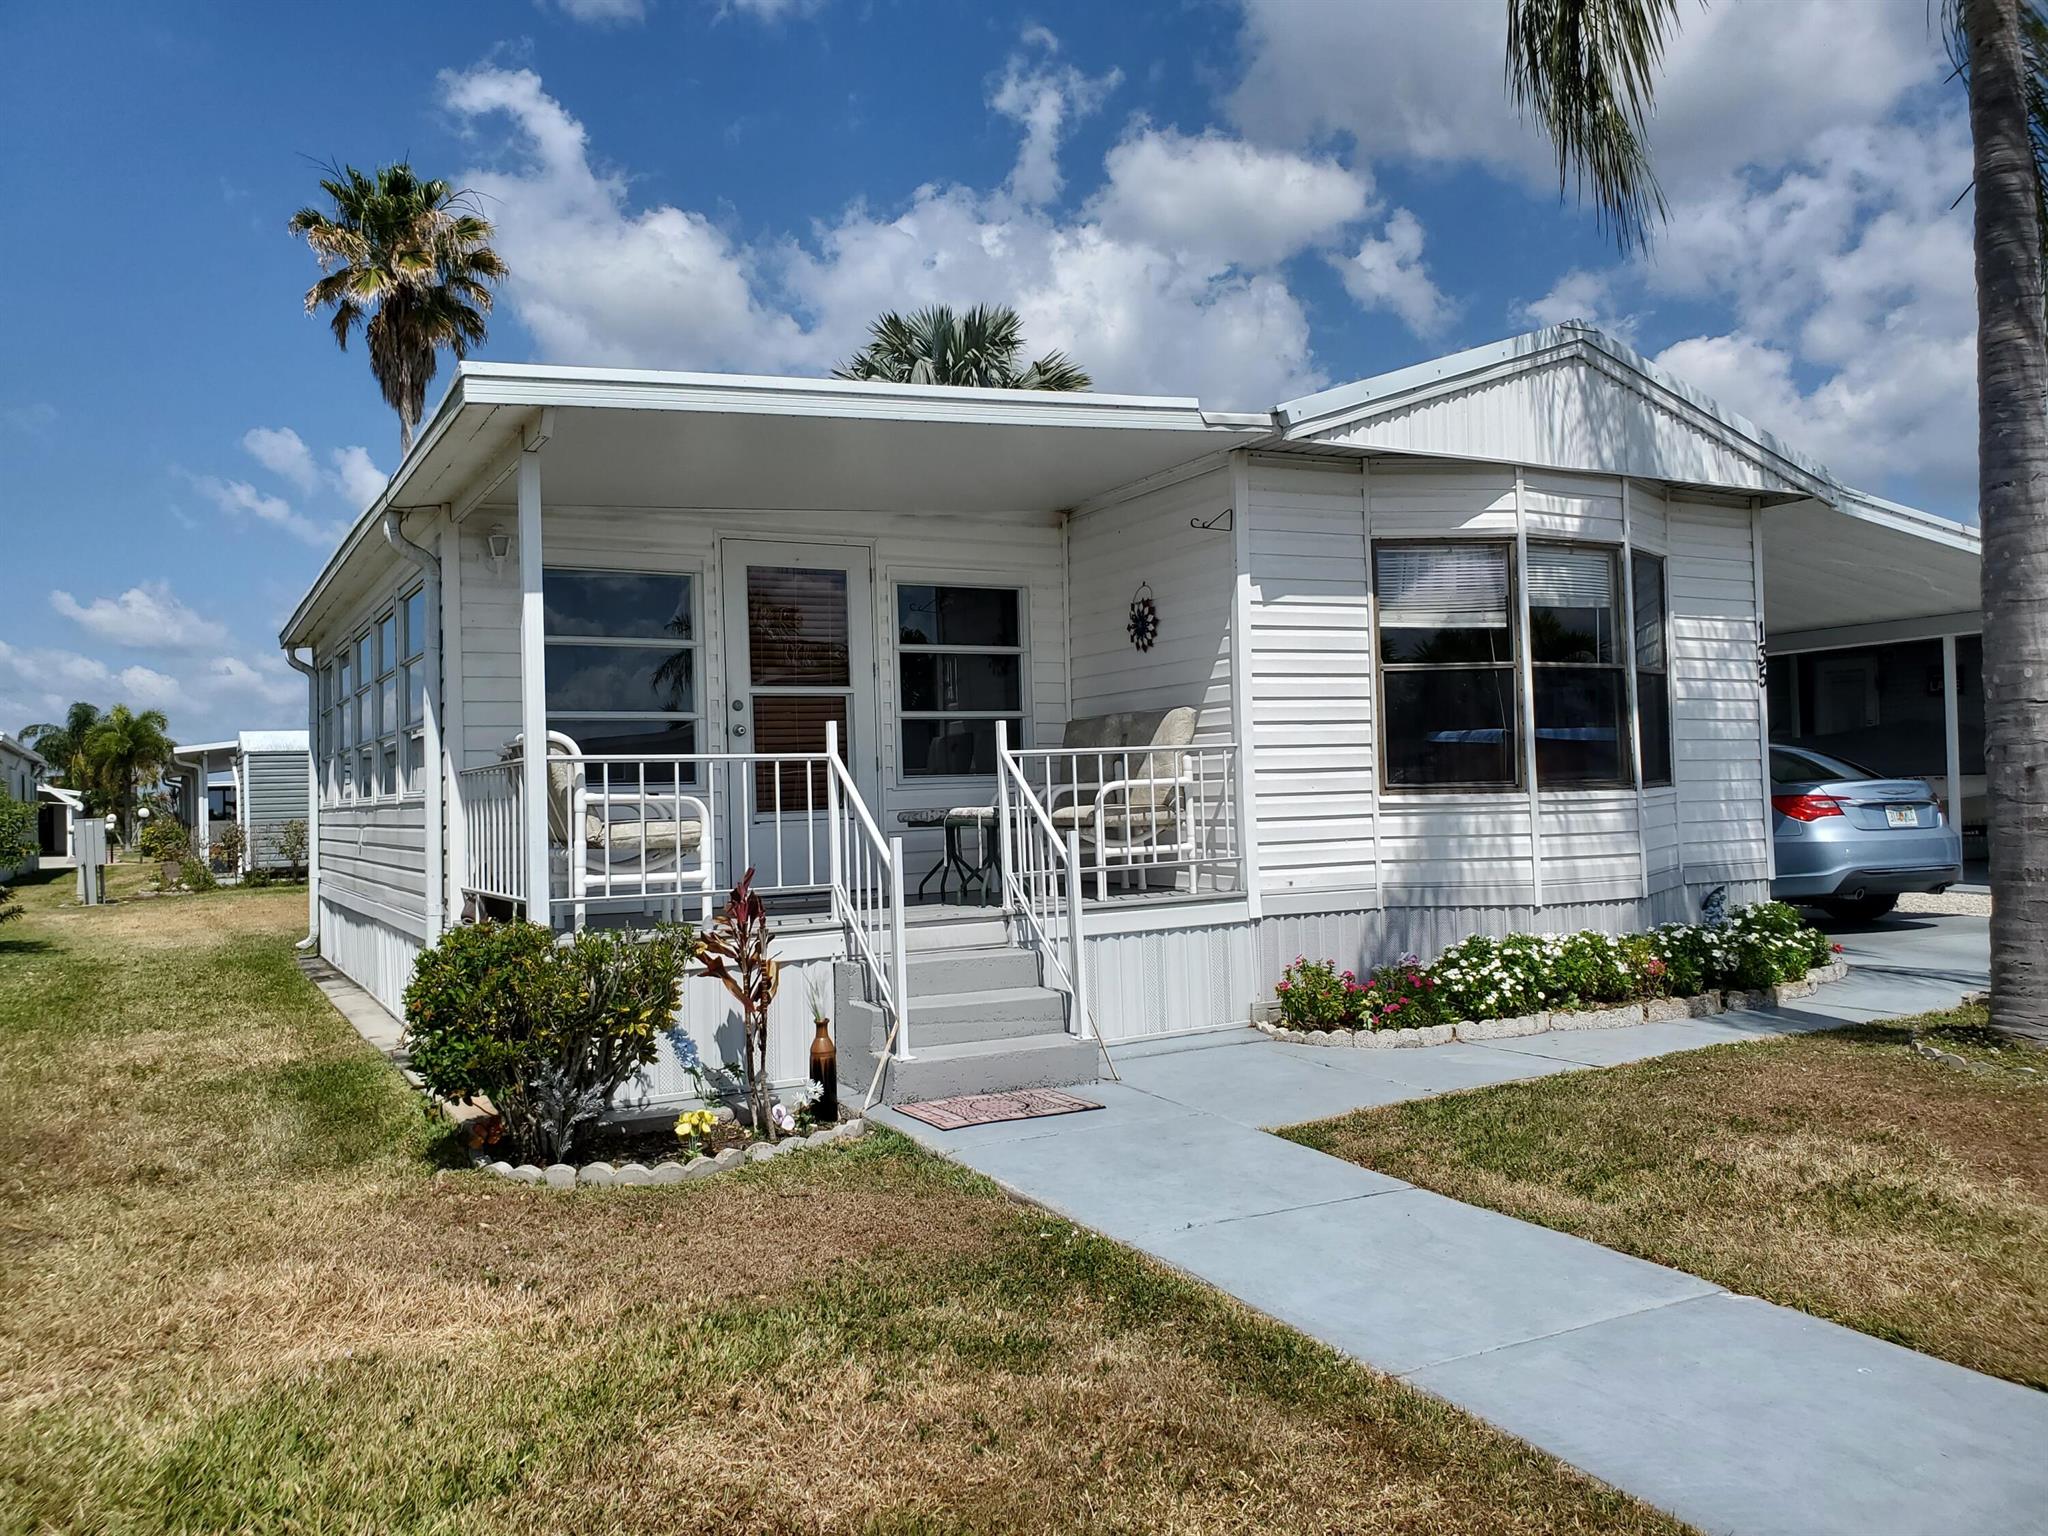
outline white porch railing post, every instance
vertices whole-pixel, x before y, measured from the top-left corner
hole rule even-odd
[[[837,773],[834,766],[839,758],[837,721],[828,720],[825,724],[828,762],[825,769],[828,829],[828,872],[835,918],[839,917],[845,889],[841,835],[840,791]]]
[[[520,694],[522,735],[523,829],[526,915],[530,921],[550,926],[552,913],[548,814],[548,750],[546,736],[544,620],[541,567],[543,561],[540,455],[536,447],[521,451],[517,473],[517,537],[521,593],[520,616]]]
[[[1015,874],[1010,808],[1009,767],[1006,721],[998,719],[995,724],[998,759],[998,810],[999,876],[1004,909],[1010,910]]]
[[[1069,828],[1067,835],[1067,918],[1069,958],[1069,975],[1076,1036],[1092,1038],[1092,1027],[1088,1011],[1085,981],[1082,890],[1084,881],[1081,862],[1078,829]]]
[[[903,840],[900,835],[889,838],[889,877],[891,884],[891,981],[892,999],[897,1012],[895,1057],[899,1060],[910,1060],[909,998],[907,974],[907,942],[905,916],[905,881]]]

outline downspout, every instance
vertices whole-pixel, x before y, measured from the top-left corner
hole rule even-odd
[[[284,656],[291,666],[306,676],[308,688],[308,733],[307,812],[308,934],[294,946],[303,951],[313,948],[319,940],[320,810],[321,793],[319,756],[320,738],[320,718],[317,670],[311,659],[301,661],[295,649],[287,649]],[[241,815],[241,792],[238,787],[237,814]]]
[[[403,531],[403,512],[387,508],[382,528],[392,548],[422,572],[426,635],[422,664],[425,670],[423,768],[425,776],[425,919],[427,944],[435,944],[443,929],[444,898],[445,778],[443,768],[441,730],[441,567],[438,555],[410,539]]]

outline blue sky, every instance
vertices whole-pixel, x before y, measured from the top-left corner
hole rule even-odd
[[[1969,218],[1967,136],[1923,0],[1729,0],[1682,14],[1652,138],[1673,218],[1649,257],[1624,261],[1556,187],[1542,144],[1503,101],[1499,0],[1188,0],[1005,7],[887,0],[616,0],[384,5],[364,0],[337,36],[334,13],[307,6],[13,5],[0,14],[0,187],[13,214],[0,327],[0,729],[55,715],[73,697],[163,706],[184,740],[300,721],[302,691],[275,651],[274,632],[352,514],[397,461],[397,431],[357,349],[343,355],[300,304],[314,261],[284,230],[325,161],[411,161],[478,190],[511,267],[485,356],[641,366],[819,373],[848,352],[875,311],[937,299],[1017,303],[1035,347],[1067,347],[1104,388],[1197,394],[1214,407],[1248,408],[1567,317],[1593,319],[1871,490],[1967,518],[1974,484]]]

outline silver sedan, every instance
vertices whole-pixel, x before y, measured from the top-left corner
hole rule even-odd
[[[1780,900],[1815,906],[1846,919],[1870,920],[1892,911],[1901,892],[1940,892],[1963,878],[1960,836],[1946,819],[1928,783],[1919,779],[1886,777],[1840,758],[1802,747],[1775,744],[1771,749],[1773,828],[1776,866],[1771,893]]]

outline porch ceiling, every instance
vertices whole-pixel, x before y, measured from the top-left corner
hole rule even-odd
[[[957,420],[901,420],[736,412],[584,408],[558,411],[542,464],[542,498],[548,506],[983,512],[1058,510],[1228,446],[1242,434],[1214,427]],[[510,481],[488,498],[490,504],[510,505]]]
[[[1795,633],[1980,612],[1980,554],[1976,529],[1851,494],[1837,507],[1809,499],[1765,510],[1763,517],[1764,589],[1767,630],[1775,642]]]

